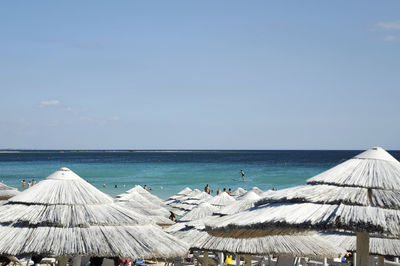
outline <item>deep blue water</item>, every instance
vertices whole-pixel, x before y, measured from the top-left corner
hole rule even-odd
[[[202,189],[208,183],[212,189],[232,188],[233,190],[240,186],[247,189],[256,186],[264,190],[274,187],[281,188],[297,185],[304,184],[307,179],[339,163],[356,155],[363,151],[286,151],[163,151],[107,152],[97,151],[83,152],[61,151],[27,151],[16,153],[0,153],[0,181],[8,185],[21,189],[21,179],[30,180],[35,179],[40,181],[61,167],[68,167],[82,177],[92,183],[101,190],[114,196],[130,188],[136,184],[151,186],[154,190],[154,194],[166,198],[187,186]],[[241,182],[239,172],[242,168],[246,174],[247,182]],[[396,159],[400,160],[400,151],[389,151]]]

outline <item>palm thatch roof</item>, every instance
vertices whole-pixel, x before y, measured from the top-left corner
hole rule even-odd
[[[338,246],[332,244],[315,233],[304,235],[287,235],[262,237],[249,239],[227,238],[222,238],[209,235],[205,230],[204,223],[215,219],[217,217],[214,216],[203,219],[182,224],[181,226],[173,225],[177,227],[170,231],[171,234],[189,244],[192,249],[234,253],[239,254],[264,255],[277,255],[323,257],[337,257],[344,254],[346,250]]]
[[[240,187],[238,188],[231,193],[230,195],[236,198],[237,197],[238,197],[246,193],[247,191],[244,189]]]
[[[157,204],[163,204],[163,200],[153,194],[152,194],[146,190],[141,186],[140,185],[136,185],[136,186],[129,190],[124,193],[128,193],[127,194],[136,192],[140,194],[151,202]]]
[[[187,213],[182,217],[181,217],[180,221],[191,221],[201,219],[205,217],[213,215],[213,213],[218,211],[219,209],[219,207],[209,204],[211,203],[205,202],[200,204]]]
[[[167,201],[164,202],[167,204],[169,203],[167,202],[172,202],[187,195],[191,192],[192,192],[192,189],[188,187],[186,187],[186,188],[180,191],[176,194],[170,197],[169,197]]]
[[[187,187],[177,193],[177,195],[185,195],[189,194],[192,190],[191,188]]]
[[[255,206],[255,202],[259,200],[260,196],[253,191],[250,191],[237,198],[237,201],[232,204],[226,206],[222,208],[215,212],[216,214],[221,215],[227,215],[237,213],[244,210],[251,208]]]
[[[256,194],[260,195],[265,192],[257,187],[253,187],[252,189],[246,192],[247,193],[251,191],[256,193]]]
[[[345,230],[353,232],[366,232],[400,236],[400,163],[384,150],[380,148],[373,148],[360,154],[308,180],[307,185],[290,189],[264,193],[263,198],[255,208],[236,214],[220,218],[218,222],[209,225],[208,229],[213,235],[244,237],[254,237],[300,230]]]
[[[373,255],[392,256],[396,257],[400,256],[400,239],[387,238],[377,237],[370,237],[369,244],[369,253]],[[331,243],[335,243],[339,246],[349,251],[356,251],[356,236],[354,235],[342,233],[320,233],[319,235],[326,240]]]
[[[222,206],[226,206],[231,204],[236,201],[233,197],[229,195],[225,192],[223,192],[218,195],[206,201],[212,205],[221,207]]]
[[[39,183],[16,196],[0,207],[0,255],[30,255],[35,254],[49,256],[76,256],[83,255],[107,257],[112,256],[120,256],[134,258],[170,257],[184,254],[186,250],[186,245],[175,238],[165,233],[147,217],[118,204],[109,196],[101,192],[67,168],[61,168]]]
[[[337,245],[335,245],[316,234],[308,235],[280,235],[261,237],[248,239],[232,238],[225,238],[210,236],[205,230],[203,234],[198,233],[197,236],[191,245],[191,249],[207,250],[211,251],[226,252],[240,254],[263,255],[285,256],[300,257],[333,257],[339,257],[345,254],[346,250]],[[183,232],[174,233],[174,236],[178,236],[182,237]]]
[[[20,193],[17,189],[6,185],[0,182],[0,200],[6,200],[14,196],[15,196]]]

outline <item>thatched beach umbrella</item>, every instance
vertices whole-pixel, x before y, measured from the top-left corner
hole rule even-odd
[[[385,256],[389,256],[400,257],[400,239],[387,238],[372,236],[371,235],[369,243],[369,254],[374,255]],[[352,234],[330,232],[323,233],[318,234],[326,240],[332,243],[337,243],[337,245],[349,251],[356,251],[356,235]]]
[[[234,198],[225,192],[223,192],[218,195],[206,201],[208,203],[215,206],[220,207],[226,206],[231,204],[236,201]]]
[[[139,193],[140,194],[144,197],[151,202],[155,204],[163,204],[163,200],[153,194],[152,194],[146,190],[141,186],[140,185],[136,185],[136,186],[125,192],[125,194],[135,193]]]
[[[137,192],[133,192],[129,193],[124,193],[120,195],[116,196],[117,204],[122,206],[133,210],[148,217],[157,224],[161,226],[166,226],[174,224],[174,222],[167,218],[170,213],[167,209],[158,204],[151,202],[146,198]]]
[[[215,211],[216,213],[219,209],[219,207],[211,205],[210,203],[206,202],[200,204],[199,205],[187,213],[182,217],[181,217],[180,221],[189,221],[198,220],[208,216],[212,216]]]
[[[315,233],[299,235],[282,235],[243,239],[237,238],[228,238],[216,237],[208,234],[205,230],[204,222],[209,222],[217,218],[214,216],[186,223],[178,229],[171,232],[171,234],[189,244],[192,250],[212,251],[221,252],[233,253],[241,255],[270,255],[296,257],[318,257],[322,258],[327,257],[338,257],[344,255],[346,250],[337,245],[332,244],[319,235]]]
[[[301,230],[344,230],[357,233],[357,265],[368,265],[369,233],[376,233],[396,236],[400,236],[400,163],[382,148],[372,148],[308,180],[306,186],[271,192],[271,196],[265,198],[257,203],[258,207],[236,214],[220,218],[219,223],[211,224],[208,228],[209,232],[214,235],[242,237],[256,237],[274,234],[283,234]]]
[[[163,202],[168,205],[178,199],[184,197],[190,193],[191,191],[192,193],[192,189],[188,187],[185,188],[174,195],[170,197],[165,201]]]
[[[253,191],[250,191],[237,198],[236,202],[232,204],[226,206],[216,211],[215,213],[219,215],[228,215],[240,212],[241,211],[254,207],[256,202],[261,198],[260,196]]]
[[[257,187],[253,187],[253,188],[247,191],[246,193],[253,192],[259,195],[262,195],[260,194],[264,193],[264,191]]]
[[[14,196],[15,196],[20,193],[16,188],[10,187],[0,182],[0,200],[6,200]]]
[[[69,256],[80,256],[113,257],[117,256],[135,258],[146,258],[179,256],[186,252],[186,245],[179,240],[165,233],[147,217],[117,204],[111,197],[101,192],[67,168],[61,168],[39,183],[10,199],[7,203],[0,207],[0,255],[20,255]]]
[[[231,193],[230,195],[234,197],[235,198],[240,196],[246,193],[248,191],[240,187],[238,188]]]

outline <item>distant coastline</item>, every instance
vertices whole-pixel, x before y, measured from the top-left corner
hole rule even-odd
[[[176,153],[180,152],[185,153],[199,153],[203,152],[208,153],[213,152],[218,153],[229,152],[260,152],[283,151],[339,151],[363,151],[360,149],[348,149],[344,150],[338,149],[197,149],[190,149],[186,150],[184,149],[164,149],[144,149],[142,150],[128,149],[82,149],[60,150],[56,149],[52,150],[46,149],[43,150],[39,149],[0,149],[0,153],[94,153],[92,152],[101,153],[157,153]],[[398,150],[392,150],[388,149],[388,151],[400,151]]]

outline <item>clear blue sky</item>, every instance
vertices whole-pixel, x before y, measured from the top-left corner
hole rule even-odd
[[[355,149],[365,149],[377,145],[390,149],[400,149],[400,1],[190,1],[177,1],[1,1],[0,6],[0,148],[69,149]]]

